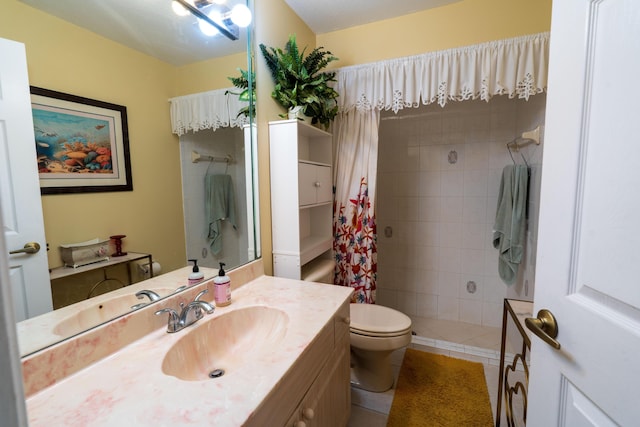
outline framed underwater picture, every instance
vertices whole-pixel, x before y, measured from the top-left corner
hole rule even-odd
[[[126,107],[105,102],[31,86],[31,100],[37,160],[41,194],[53,194],[125,191],[133,191],[132,180]]]

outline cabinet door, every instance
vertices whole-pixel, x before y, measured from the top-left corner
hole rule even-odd
[[[301,162],[299,165],[299,181],[298,185],[299,199],[299,205],[303,206],[317,203],[316,202],[316,181],[317,183],[316,174],[316,165]],[[296,183],[291,183],[292,187]]]
[[[314,204],[332,202],[332,186],[331,167],[300,162],[299,165],[299,205],[302,206]]]
[[[298,427],[313,427],[342,426],[347,424],[350,412],[351,401],[350,396],[350,360],[349,345],[339,345],[333,353],[332,357],[316,379],[290,420],[288,425]]]
[[[324,203],[332,201],[332,183],[331,168],[327,166],[317,166],[316,169],[316,203]]]

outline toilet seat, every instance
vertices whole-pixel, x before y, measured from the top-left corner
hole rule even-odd
[[[411,319],[404,314],[396,310],[387,307],[371,304],[356,304],[352,303],[350,306],[350,332],[360,335],[372,337],[395,337],[411,333]]]

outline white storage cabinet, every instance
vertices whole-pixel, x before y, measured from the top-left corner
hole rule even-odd
[[[270,161],[272,230],[274,269],[274,276],[298,279],[303,278],[305,266],[316,265],[312,261],[331,257],[332,237],[332,207],[333,201],[332,178],[332,137],[329,133],[298,120],[270,121]]]

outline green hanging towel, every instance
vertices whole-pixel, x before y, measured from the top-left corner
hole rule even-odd
[[[517,276],[519,265],[523,261],[525,238],[527,199],[528,176],[528,167],[524,165],[508,165],[503,170],[499,193],[495,222],[493,232],[493,247],[499,250],[498,263],[498,271],[501,278],[508,286],[515,283]]]
[[[230,175],[215,174],[215,175],[205,175],[205,212],[207,223],[208,237],[210,246],[212,253],[217,255],[222,249],[222,221],[227,221],[232,225],[234,229],[237,229],[236,221],[235,200],[232,183]]]

